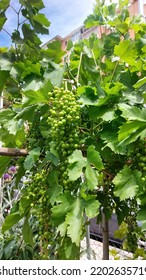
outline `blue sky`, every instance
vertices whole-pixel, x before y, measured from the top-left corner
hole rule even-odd
[[[90,13],[92,13],[93,7],[94,2],[95,4],[95,0],[43,0],[45,7],[45,9],[41,11],[47,16],[48,20],[51,22],[51,26],[49,28],[49,35],[45,35],[41,36],[40,37],[43,43],[47,42],[48,40],[57,35],[59,35],[63,37],[65,36],[72,31],[83,24],[83,22]],[[5,29],[11,34],[11,33],[16,27],[16,14],[13,10],[12,8],[9,8],[7,12],[7,21],[4,26]],[[0,31],[0,47],[5,46],[10,46],[11,42],[10,37],[6,32],[2,31],[1,33]],[[11,4],[17,11],[18,7],[18,0],[11,0]]]

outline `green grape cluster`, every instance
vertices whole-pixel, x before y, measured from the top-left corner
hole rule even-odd
[[[79,148],[80,143],[79,140],[79,133],[80,111],[80,106],[76,99],[76,97],[73,92],[59,88],[55,87],[53,92],[49,92],[50,104],[51,108],[50,110],[50,114],[48,118],[48,123],[50,126],[50,132],[53,145],[54,148],[57,152],[59,156],[60,160],[60,184],[65,188],[69,187],[70,182],[69,182],[67,169],[68,165],[68,158],[72,153],[75,149]]]
[[[40,173],[36,173],[33,179],[30,183],[27,188],[27,194],[26,198],[31,200],[31,204],[30,204],[32,212],[33,215],[36,216],[39,224],[38,225],[39,230],[38,234],[38,238],[40,243],[40,257],[46,259],[48,258],[49,252],[49,247],[50,241],[52,237],[51,234],[51,230],[50,230],[52,227],[50,223],[50,211],[49,202],[47,182],[47,172],[43,169]],[[53,236],[53,231],[52,234]]]
[[[130,252],[134,253],[137,250],[138,246],[138,236],[139,228],[137,224],[137,218],[136,220],[137,215],[138,207],[137,203],[135,199],[132,199],[128,201],[129,203],[129,207],[130,211],[128,216],[126,217],[125,221],[127,225],[127,233],[126,238],[124,242],[125,249]]]
[[[104,182],[104,185],[98,190],[97,194],[97,198],[100,202],[102,207],[103,207],[105,215],[108,217],[110,217],[112,215],[115,204],[113,191],[114,191],[113,185],[112,182],[108,181],[108,180],[107,178]]]
[[[137,169],[137,170],[141,171],[142,175],[142,181],[145,182],[146,182],[146,139],[142,140],[138,140],[135,144],[136,146],[133,147],[131,153],[130,151],[128,159],[126,163],[133,169]]]

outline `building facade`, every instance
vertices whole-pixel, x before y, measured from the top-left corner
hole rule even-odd
[[[64,37],[60,37],[62,36],[58,35],[54,37],[50,40],[46,42],[46,43],[42,45],[42,48],[47,48],[48,43],[50,43],[56,40],[58,40],[61,42],[63,51],[64,50],[66,50],[67,45],[69,40],[70,40],[74,43],[81,39],[88,39],[92,33],[95,33],[100,38],[102,33],[106,31],[105,30],[104,26],[100,26],[100,28],[99,29],[98,25],[88,29],[83,25],[78,28],[74,30],[66,36]],[[130,14],[130,16],[139,15],[143,15],[144,19],[145,22],[146,20],[146,0],[130,0],[129,3],[128,9]],[[108,32],[107,29],[106,32]],[[130,35],[133,36],[133,34]]]

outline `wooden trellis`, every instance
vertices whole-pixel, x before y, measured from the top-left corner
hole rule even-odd
[[[3,156],[26,156],[30,153],[25,149],[10,148],[7,148],[1,147],[0,150],[0,155]]]

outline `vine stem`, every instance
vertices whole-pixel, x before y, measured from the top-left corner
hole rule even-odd
[[[86,244],[87,258],[89,260],[91,260],[91,251],[90,236],[90,225],[88,225],[90,224],[86,225]],[[86,216],[85,214],[86,223],[87,222],[89,222],[89,220]]]
[[[4,28],[1,29],[5,32],[11,37],[11,34]]]
[[[92,54],[96,68],[97,69],[99,69],[99,65],[98,67],[95,56],[93,49],[91,49]]]
[[[81,51],[79,64],[77,76],[77,83],[79,83],[79,79],[81,66],[83,53]]]
[[[110,82],[112,82],[115,72],[119,63],[119,59],[116,63],[115,67],[112,74]]]

